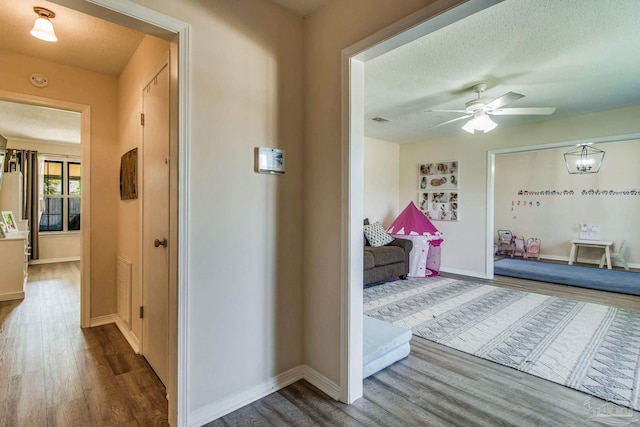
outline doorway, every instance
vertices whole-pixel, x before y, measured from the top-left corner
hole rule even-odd
[[[343,50],[342,55],[343,95],[342,122],[349,125],[342,126],[342,158],[343,194],[347,195],[348,202],[342,204],[343,232],[341,240],[344,244],[343,251],[347,257],[342,273],[342,296],[341,328],[342,334],[340,360],[341,371],[340,380],[340,400],[346,403],[351,403],[362,396],[362,349],[363,345],[362,246],[363,190],[364,112],[364,66],[366,62],[405,44],[438,30],[501,2],[503,0],[472,0],[459,5],[454,2],[438,2]]]

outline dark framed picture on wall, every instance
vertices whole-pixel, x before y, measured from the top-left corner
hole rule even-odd
[[[138,160],[137,151],[137,147],[125,153],[121,158],[120,173],[120,194],[121,200],[129,200],[138,198],[137,185],[137,164]]]

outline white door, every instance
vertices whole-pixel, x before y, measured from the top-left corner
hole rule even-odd
[[[169,67],[165,65],[143,90],[143,114],[142,118],[143,132],[143,239],[142,243],[143,277],[142,300],[143,304],[142,333],[142,353],[163,383],[167,385],[168,361],[168,334],[169,262],[168,240],[169,230]]]

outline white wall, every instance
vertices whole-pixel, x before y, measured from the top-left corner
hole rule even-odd
[[[417,171],[415,165],[417,161],[437,161],[460,160],[460,181],[459,198],[460,222],[435,221],[434,223],[445,235],[442,254],[442,262],[443,270],[484,277],[487,273],[485,260],[492,255],[485,253],[487,200],[487,151],[515,147],[522,147],[599,137],[636,133],[640,131],[640,121],[636,120],[640,113],[640,106],[620,109],[517,127],[500,127],[487,134],[468,134],[431,140],[420,143],[402,145],[400,155],[400,197],[415,197],[416,189]]]
[[[192,88],[189,123],[190,128],[188,181],[190,190],[189,223],[189,285],[188,338],[189,344],[188,404],[192,422],[203,423],[231,402],[241,401],[275,377],[302,364],[302,304],[303,94],[303,20],[267,0],[202,1],[135,0],[140,4],[190,24],[190,71]],[[280,148],[286,150],[287,172],[282,177],[254,173],[254,149],[261,146]]]
[[[346,48],[402,18],[434,2],[430,0],[330,0],[322,9],[305,19],[305,129],[304,254],[305,266],[304,275],[305,293],[304,316],[305,328],[304,351],[306,364],[336,384],[340,384],[341,290],[341,268],[345,259],[341,240],[342,220],[342,204],[348,202],[342,193],[341,159],[342,147],[342,89],[341,51]]]
[[[542,257],[567,260],[570,249],[569,241],[579,237],[577,223],[595,223],[601,225],[602,240],[613,240],[617,248],[621,240],[626,239],[628,248],[625,252],[625,259],[631,263],[640,263],[640,225],[628,219],[640,217],[640,169],[637,165],[640,154],[640,140],[626,142],[598,144],[594,146],[605,151],[603,166],[598,174],[572,175],[567,172],[563,155],[569,148],[554,149],[497,155],[495,165],[495,229],[504,228],[524,237],[539,237],[542,241]],[[599,262],[603,250],[580,248],[580,261]],[[616,195],[583,195],[583,190],[603,192],[612,190],[629,193]],[[534,194],[545,190],[554,191],[562,195]],[[573,195],[564,195],[565,190]]]
[[[364,143],[364,216],[372,222],[379,221],[385,228],[389,226],[399,213],[399,163],[400,145],[373,138],[365,138]]]

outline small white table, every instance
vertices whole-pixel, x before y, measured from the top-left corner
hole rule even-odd
[[[611,264],[610,253],[610,249],[613,244],[613,241],[599,240],[595,240],[575,239],[570,241],[572,245],[569,260],[568,265],[572,265],[577,260],[579,247],[593,247],[597,248],[604,249],[605,253],[605,257],[607,265],[607,269],[612,269]]]

